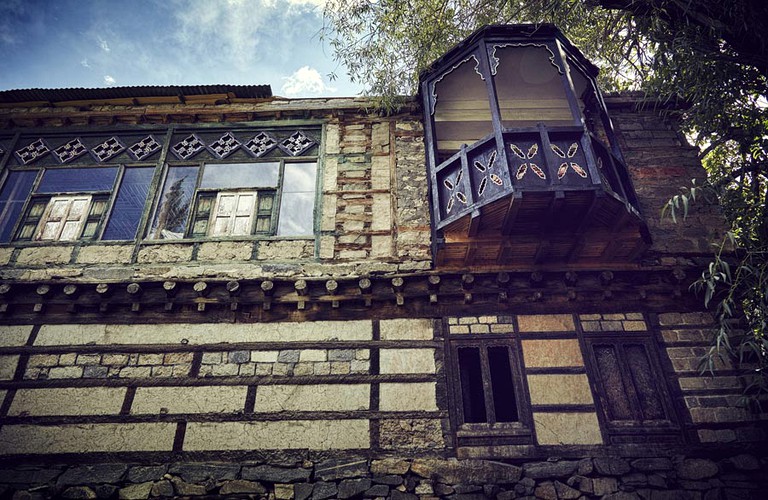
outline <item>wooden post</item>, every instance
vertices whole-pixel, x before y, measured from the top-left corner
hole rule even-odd
[[[172,312],[174,306],[172,298],[175,297],[178,289],[178,286],[176,282],[172,281],[166,281],[162,284],[166,294],[167,300],[164,306],[165,312]]]
[[[80,292],[78,286],[74,284],[69,284],[64,286],[63,291],[64,295],[73,300],[67,305],[66,312],[73,314],[77,312],[77,306],[76,299]]]
[[[474,286],[475,277],[471,274],[462,274],[462,288],[464,291],[464,303],[468,304],[472,303],[473,299],[473,295],[471,291]]]
[[[237,281],[233,280],[226,283],[225,287],[228,292],[230,296],[230,310],[235,312],[238,308],[238,298],[237,298],[241,291],[241,284]]]
[[[47,295],[49,295],[51,291],[50,285],[45,284],[43,285],[39,285],[36,289],[36,293],[40,298],[41,301],[33,305],[33,311],[37,313],[42,312],[44,305],[43,301]]]
[[[141,295],[143,291],[141,287],[138,283],[130,283],[126,288],[127,293],[137,299]],[[139,312],[141,305],[138,301],[134,301],[131,305],[131,312]]]
[[[404,298],[403,294],[404,286],[404,280],[400,277],[396,277],[391,280],[392,289],[395,295],[396,301],[397,306],[401,306],[404,305]]]

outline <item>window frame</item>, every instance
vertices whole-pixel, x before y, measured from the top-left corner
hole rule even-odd
[[[671,389],[662,364],[660,348],[653,331],[645,332],[584,332],[582,336],[582,344],[583,355],[593,393],[598,417],[608,444],[644,442],[650,439],[655,442],[680,442],[682,438],[682,430],[678,413],[675,406]],[[595,348],[602,345],[613,346],[617,354],[617,362],[621,369],[620,374],[623,390],[627,395],[633,417],[642,415],[642,405],[637,394],[636,382],[627,362],[626,345],[642,345],[649,366],[651,382],[665,416],[663,419],[615,419],[611,417],[612,403],[601,373]],[[629,390],[626,389],[628,382],[632,384]]]
[[[152,201],[153,205],[147,221],[147,228],[141,241],[152,243],[167,241],[185,241],[267,239],[306,239],[315,238],[318,233],[318,212],[320,208],[320,184],[321,176],[319,155],[309,155],[296,157],[285,156],[260,158],[247,161],[206,160],[194,161],[166,161],[162,169],[162,177]],[[302,235],[282,235],[278,234],[285,183],[285,167],[290,164],[314,164],[315,170],[313,194],[312,227],[311,231]],[[191,167],[197,169],[195,182],[189,202],[190,206],[186,215],[182,237],[177,239],[169,238],[158,238],[154,236],[161,229],[156,226],[158,214],[162,208],[162,202],[165,192],[165,186],[172,168]],[[221,193],[240,193],[242,192],[253,192],[257,194],[250,233],[243,235],[210,235],[210,229],[216,201]],[[278,163],[277,179],[274,186],[209,188],[201,186],[206,165],[256,165],[261,164]],[[195,225],[198,220],[203,220],[197,214],[201,194],[211,196],[215,199],[208,217],[208,225],[204,236],[195,233]],[[265,215],[259,213],[259,201],[262,193],[272,192],[272,202],[269,231],[257,231],[258,218]]]
[[[35,172],[35,178],[23,204],[20,214],[14,224],[9,241],[0,245],[29,244],[45,244],[87,242],[98,242],[110,243],[122,241],[136,241],[141,227],[141,218],[133,238],[129,240],[118,239],[110,240],[102,240],[102,236],[113,214],[114,203],[119,193],[126,169],[154,167],[147,164],[132,164],[128,166],[124,163],[106,164],[100,165],[95,163],[87,164],[59,166],[55,165],[32,166],[10,169],[6,168],[0,186],[4,188],[5,183],[12,172]],[[69,240],[42,240],[42,225],[49,213],[51,200],[56,198],[79,197],[90,196],[89,212],[95,202],[104,200],[105,204],[104,210],[98,218],[94,233],[90,236],[83,236],[83,231],[91,216],[87,215],[86,220],[79,232],[80,237]],[[116,168],[115,178],[110,189],[103,189],[85,190],[79,189],[44,192],[38,192],[46,172],[59,171],[70,171],[76,169],[105,169]],[[46,200],[46,207],[37,221],[31,237],[22,237],[24,227],[28,224],[31,208],[42,200]],[[145,208],[151,194],[151,186],[144,202]]]
[[[449,412],[458,446],[511,445],[534,445],[534,438],[532,410],[522,363],[522,351],[518,336],[512,333],[496,334],[450,334],[446,323],[445,328],[446,375],[448,384]],[[464,403],[461,379],[461,368],[458,357],[458,350],[462,348],[477,348],[481,350],[481,363],[487,362],[487,354],[490,347],[505,347],[508,351],[511,372],[512,388],[514,392],[517,417],[517,421],[496,422],[493,400],[493,390],[489,364],[481,364],[484,386],[483,388],[487,422],[466,422],[464,411]]]

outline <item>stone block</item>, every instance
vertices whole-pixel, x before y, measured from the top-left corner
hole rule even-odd
[[[134,245],[113,245],[95,244],[81,247],[76,258],[76,262],[80,264],[107,264],[111,265],[120,264],[126,264],[131,263]]]
[[[365,410],[369,409],[370,389],[369,384],[314,384],[312,385],[263,385],[257,388],[255,407],[255,412],[308,411],[346,411]]]
[[[398,475],[403,475],[407,473],[410,468],[410,463],[405,460],[393,458],[385,458],[378,460],[372,460],[370,468],[371,473],[375,475],[389,474]]]
[[[181,462],[170,465],[168,472],[172,475],[178,476],[183,480],[190,483],[199,483],[210,480],[217,481],[235,479],[240,472],[241,468],[238,463],[225,463],[215,462],[211,463],[201,462]]]
[[[598,444],[603,443],[598,420],[596,414],[592,412],[564,413],[547,413],[540,412],[532,414],[537,436],[538,444],[543,445]]]
[[[19,355],[2,355],[0,358],[0,380],[9,380],[13,379],[19,359]]]
[[[365,458],[347,460],[341,459],[329,459],[316,464],[315,469],[315,479],[323,481],[333,481],[341,479],[362,477],[368,475],[368,464]]]
[[[392,319],[390,320],[380,320],[380,334],[381,340],[433,340],[433,327],[431,319]]]
[[[129,469],[128,473],[127,480],[133,483],[140,483],[150,481],[155,481],[161,479],[167,470],[167,465],[158,465],[156,466],[134,466]]]
[[[278,359],[279,351],[251,351],[251,361],[257,363],[275,363]]]
[[[347,479],[340,482],[338,486],[338,499],[347,499],[357,497],[369,489],[372,484],[371,480],[366,478],[362,478],[358,479]]]
[[[247,241],[223,241],[221,242],[204,242],[199,245],[197,256],[197,261],[218,261],[222,262],[241,261],[246,261],[251,259],[253,251],[253,242]]]
[[[230,413],[243,411],[247,392],[247,386],[199,386],[195,387],[138,387],[131,408],[131,414],[152,414],[169,413],[173,414],[216,413]]]
[[[615,457],[598,457],[593,460],[593,462],[595,469],[600,475],[619,476],[629,473],[631,468],[628,462],[623,459]]]
[[[140,500],[149,498],[150,493],[154,484],[150,480],[150,482],[135,484],[122,488],[118,492],[118,498],[122,500]]]
[[[380,398],[379,409],[382,411],[435,411],[438,409],[436,399],[436,386],[435,382],[426,382],[422,383],[380,383]]]
[[[79,354],[76,359],[75,364],[80,365],[96,365],[100,364],[101,360],[101,355],[97,354]]]
[[[584,366],[584,362],[578,340],[574,338],[575,339],[521,340],[524,362],[526,367],[575,367]]]
[[[152,423],[133,423],[119,424],[115,423],[97,424],[69,424],[38,426],[34,425],[5,425],[0,430],[0,455],[19,454],[81,453],[102,452],[159,451],[171,452],[177,424],[166,422],[154,422]]]
[[[327,360],[327,354],[326,350],[320,349],[306,349],[300,351],[299,357],[299,361],[303,363],[306,362],[322,362]]]
[[[163,244],[145,245],[139,250],[138,261],[140,263],[173,262],[190,262],[192,259],[193,244],[189,243],[185,244]]]
[[[575,331],[575,327],[572,315],[562,314],[554,314],[550,315],[520,315],[517,317],[519,330],[522,332],[552,332]]]
[[[219,490],[219,495],[248,494],[258,494],[260,495],[266,493],[266,488],[258,482],[243,480],[232,480],[224,483]]]
[[[380,374],[391,374],[398,373],[402,374],[415,373],[435,373],[436,369],[435,365],[433,349],[380,349]]]
[[[13,254],[14,248],[0,248],[0,266],[7,266],[10,262],[11,258]]]
[[[303,240],[296,239],[286,240],[260,241],[258,245],[257,256],[257,260],[270,260],[281,261],[313,258],[314,254],[314,238]]]
[[[57,366],[59,362],[59,355],[53,354],[39,354],[37,355],[31,355],[28,361],[27,367],[46,367]]]
[[[586,374],[559,374],[555,375],[527,375],[530,394],[531,404],[536,405],[579,404],[593,404],[594,402],[588,380]]]
[[[26,265],[31,266],[45,266],[66,264],[70,262],[71,256],[74,248],[71,244],[66,246],[41,246],[22,248],[20,249],[16,259],[16,266]]]
[[[413,473],[424,478],[429,478],[437,482],[449,484],[461,483],[471,485],[496,484],[514,484],[520,480],[522,473],[522,469],[514,465],[491,461],[470,459],[466,460],[423,458],[412,460],[411,469]]]
[[[217,450],[243,450],[266,449],[274,450],[295,449],[325,450],[338,449],[364,449],[369,447],[370,443],[368,420],[358,419],[349,420],[305,420],[234,422],[188,422],[183,450],[190,451]],[[1,437],[5,428],[0,430]]]
[[[371,258],[385,258],[390,257],[394,254],[392,250],[393,244],[393,239],[391,235],[371,235]]]
[[[28,339],[32,329],[32,325],[3,325],[0,329],[0,347],[21,346],[25,345]]]
[[[65,367],[54,367],[49,370],[48,377],[52,379],[81,378],[83,374],[83,366],[67,366]]]
[[[63,487],[87,484],[108,483],[115,483],[121,481],[129,466],[122,464],[95,464],[93,465],[78,465],[67,468],[64,472],[58,479],[56,483],[58,487]]]
[[[523,471],[526,477],[534,479],[541,479],[562,478],[567,477],[576,472],[579,465],[579,461],[574,461],[560,460],[562,461],[542,462],[531,462],[524,464]]]
[[[718,474],[719,469],[716,463],[710,460],[704,459],[687,459],[678,464],[676,470],[679,478],[687,480],[699,480],[712,477]]]
[[[90,388],[60,388],[18,389],[9,410],[9,415],[49,416],[58,415],[64,416],[83,415],[115,415],[119,413],[126,393],[126,388],[88,387]]]
[[[420,449],[443,449],[445,445],[442,433],[441,419],[386,419],[380,421],[380,440],[382,448],[388,450],[397,450],[400,454],[403,450]]]
[[[309,480],[312,471],[310,469],[298,468],[288,468],[276,467],[268,465],[260,465],[254,467],[248,466],[244,466],[241,473],[242,478],[248,480],[262,481],[272,483],[285,483],[304,482]]]

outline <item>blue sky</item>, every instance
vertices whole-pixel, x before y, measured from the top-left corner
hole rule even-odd
[[[141,85],[270,84],[274,94],[288,97],[349,96],[359,94],[360,87],[347,81],[345,69],[332,60],[330,48],[319,39],[318,32],[322,26],[322,0],[0,0],[0,89],[129,86]],[[328,77],[333,72],[339,77],[333,81]]]

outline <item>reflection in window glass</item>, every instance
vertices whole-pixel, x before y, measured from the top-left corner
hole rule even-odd
[[[201,188],[243,188],[276,187],[278,183],[279,167],[279,163],[275,162],[265,163],[225,164],[209,164],[205,165],[201,183]]]
[[[88,192],[101,191],[112,191],[118,172],[118,167],[109,167],[107,168],[85,168],[51,169],[44,172],[42,179],[37,189],[38,193]]]
[[[28,171],[16,171],[10,173],[4,186],[0,194],[0,242],[5,243],[9,242],[11,238],[13,228],[21,213],[25,202],[30,192],[36,176],[38,172]]]
[[[305,236],[314,234],[314,209],[316,174],[317,169],[316,163],[294,163],[285,165],[284,169],[283,190],[280,205],[277,236]]]
[[[149,237],[153,239],[178,239],[183,237],[197,178],[198,166],[169,168],[168,173],[160,200],[160,204]]]
[[[135,238],[142,214],[153,175],[154,168],[127,168],[122,179],[107,227],[102,237],[103,240],[130,240]]]

